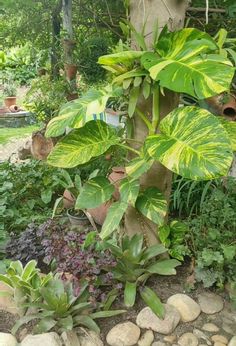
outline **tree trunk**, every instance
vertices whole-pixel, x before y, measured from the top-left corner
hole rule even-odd
[[[51,63],[51,76],[53,80],[55,80],[59,78],[59,68],[60,52],[59,54],[60,46],[60,41],[61,21],[60,14],[62,7],[62,0],[59,0],[52,14],[52,42]]]
[[[184,24],[185,13],[189,0],[131,0],[130,5],[130,14],[131,22],[139,33],[146,22],[145,30],[145,34],[147,45],[151,48],[152,40],[152,32],[154,27],[157,22],[160,30],[167,24],[171,31],[182,28]],[[131,236],[136,233],[143,233],[147,245],[152,245],[158,242],[157,225],[152,222],[140,214],[137,210],[130,206],[125,216],[124,229],[127,234]],[[141,177],[141,187],[144,189],[150,186],[154,186],[161,190],[168,201],[169,199],[171,191],[172,173],[159,163],[155,163],[148,172]],[[165,117],[169,112],[178,106],[178,95],[169,91],[165,91],[165,98],[161,94],[160,101],[160,111],[161,119]],[[143,142],[148,134],[148,131],[146,126],[137,114],[134,115],[134,138]],[[152,105],[152,100],[145,101],[144,99],[139,99],[139,107],[144,114],[150,114],[151,119]]]
[[[64,47],[65,63],[68,64],[72,65],[73,63],[73,52],[75,44],[73,40],[72,16],[72,0],[62,0],[63,18],[63,28],[65,32]]]

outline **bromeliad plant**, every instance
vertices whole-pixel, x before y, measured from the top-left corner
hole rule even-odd
[[[181,264],[180,262],[174,259],[157,259],[157,256],[166,253],[167,249],[163,245],[159,244],[146,248],[143,245],[143,235],[134,235],[131,239],[127,236],[123,237],[120,247],[105,241],[105,245],[111,252],[116,259],[117,263],[112,269],[114,279],[124,284],[124,302],[127,307],[132,307],[136,300],[137,289],[144,301],[153,311],[157,315],[162,318],[164,317],[164,308],[160,300],[152,289],[146,286],[146,282],[153,274],[166,275],[172,275],[176,274],[175,267]]]
[[[84,284],[77,296],[74,295],[72,285],[70,282],[65,283],[60,279],[55,277],[54,279],[50,281],[48,285],[40,290],[43,301],[41,302],[37,302],[33,305],[37,310],[37,314],[28,315],[23,317],[18,321],[16,323],[12,330],[13,335],[22,325],[36,319],[40,320],[33,330],[36,334],[50,331],[53,328],[57,328],[60,332],[72,330],[74,328],[78,326],[84,326],[98,333],[100,332],[99,328],[94,320],[98,318],[111,317],[125,312],[124,310],[108,311],[101,311],[93,312],[94,309],[88,300],[89,294],[87,288],[87,284]]]
[[[41,274],[39,269],[36,267],[37,263],[36,261],[32,260],[23,268],[21,261],[15,261],[11,262],[4,275],[0,273],[0,281],[2,282],[11,288],[12,292],[5,292],[6,295],[11,295],[15,302],[21,316],[22,316],[26,313],[27,309],[26,305],[29,304],[29,307],[32,307],[32,303],[33,303],[41,299],[40,289],[46,286],[53,277],[51,273],[44,275]]]
[[[100,57],[99,63],[113,74],[114,78],[111,85],[102,90],[91,90],[80,99],[65,105],[58,116],[50,121],[47,130],[47,136],[58,136],[64,134],[67,127],[74,129],[58,142],[48,159],[49,164],[60,167],[72,167],[85,164],[95,157],[105,154],[110,147],[119,146],[131,151],[135,156],[126,167],[127,177],[120,183],[120,200],[112,204],[109,211],[101,232],[101,237],[105,238],[117,229],[129,205],[135,207],[137,211],[159,226],[163,225],[167,211],[167,202],[161,192],[155,187],[149,187],[145,190],[140,189],[139,178],[157,161],[170,170],[188,179],[195,180],[209,180],[226,175],[232,162],[233,155],[232,151],[236,149],[232,134],[235,130],[221,122],[214,115],[207,111],[193,106],[176,108],[161,120],[160,113],[160,94],[164,94],[166,89],[179,93],[184,93],[190,95],[199,100],[204,99],[223,92],[229,89],[235,70],[230,61],[221,54],[219,45],[207,34],[198,30],[188,28],[176,32],[168,33],[164,29],[159,36],[154,34],[153,47],[152,52],[148,51],[143,36],[135,32],[140,51],[128,50],[121,47],[118,53]],[[129,117],[139,117],[147,127],[148,134],[143,144],[132,138],[119,137],[116,130],[99,120],[92,120],[94,113],[98,114],[104,111],[108,98],[120,95],[121,91],[129,98],[128,113]],[[80,193],[80,198],[77,204],[78,208],[96,207],[110,199],[113,191],[105,177],[96,177],[89,180]],[[152,104],[152,112],[151,116],[142,112],[138,102],[141,98]],[[92,201],[92,206],[88,205],[88,201]],[[130,141],[136,145],[129,146]]]

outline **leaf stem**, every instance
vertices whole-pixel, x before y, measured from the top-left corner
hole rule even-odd
[[[152,115],[152,123],[153,133],[151,134],[155,134],[157,129],[160,118],[160,89],[158,84],[156,84],[154,89],[153,92],[153,98]]]
[[[124,144],[120,143],[117,144],[117,145],[127,150],[129,150],[133,152],[139,156],[140,154],[141,153],[137,150]]]
[[[136,111],[135,109],[136,112],[140,117],[146,125],[149,130],[150,135],[152,132],[153,134],[153,126],[151,122],[150,122],[142,111],[136,107]]]

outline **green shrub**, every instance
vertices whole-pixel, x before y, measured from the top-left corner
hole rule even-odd
[[[97,63],[99,57],[108,53],[108,43],[106,39],[101,37],[94,37],[85,41],[78,54],[78,59],[79,71],[83,76],[86,82],[91,83],[96,83],[100,81],[105,78],[105,70]]]
[[[236,180],[233,178],[228,178],[223,184],[214,189],[212,193],[205,201],[202,206],[202,211],[200,215],[190,221],[191,240],[190,245],[192,251],[196,259],[196,279],[203,282],[205,287],[209,287],[215,285],[222,288],[226,282],[235,282],[236,278],[236,245],[235,241],[236,223]]]

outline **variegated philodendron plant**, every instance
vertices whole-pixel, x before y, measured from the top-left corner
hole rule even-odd
[[[48,125],[46,135],[50,137],[63,135],[68,127],[74,129],[59,141],[48,158],[48,163],[54,166],[68,168],[84,164],[94,158],[106,153],[111,146],[123,146],[135,153],[135,158],[130,161],[126,168],[127,177],[120,182],[120,200],[112,204],[109,210],[100,234],[102,238],[106,238],[118,227],[127,208],[131,204],[140,212],[159,226],[163,224],[167,209],[167,202],[159,190],[155,187],[149,187],[144,191],[140,189],[139,178],[151,167],[155,160],[160,162],[170,170],[186,178],[196,180],[208,180],[227,175],[232,162],[233,152],[236,148],[236,123],[227,123],[205,110],[195,106],[181,107],[177,108],[160,121],[160,114],[159,95],[167,89],[180,93],[188,94],[198,100],[207,98],[229,90],[235,69],[225,53],[218,43],[207,34],[195,29],[186,28],[173,33],[162,32],[153,44],[153,52],[148,51],[144,40],[140,34],[135,33],[139,45],[140,51],[128,50],[121,45],[118,53],[100,57],[99,63],[114,75],[112,84],[101,90],[91,90],[81,98],[65,105],[61,110],[59,116],[51,120]],[[94,113],[98,114],[104,111],[109,97],[121,96],[121,92],[129,96],[128,114],[131,119],[134,114],[141,117],[148,129],[149,134],[143,143],[136,149],[127,145],[127,138],[119,137],[116,130],[100,120],[91,120]],[[94,208],[109,200],[114,192],[114,188],[106,178],[97,176],[92,178],[84,185],[76,203],[77,208]],[[146,99],[152,98],[153,110],[151,119],[141,112],[138,106],[138,100],[141,95]]]

